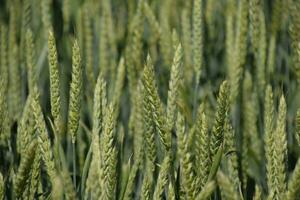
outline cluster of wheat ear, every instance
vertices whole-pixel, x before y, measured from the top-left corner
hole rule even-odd
[[[31,199],[138,200],[247,200],[296,200],[300,198],[300,0],[80,0],[1,0],[0,5],[0,199]]]

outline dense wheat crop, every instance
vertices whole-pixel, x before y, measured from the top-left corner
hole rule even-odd
[[[300,199],[300,0],[0,0],[0,199],[28,199],[139,200],[295,200]]]

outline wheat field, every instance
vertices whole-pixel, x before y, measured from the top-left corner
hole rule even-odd
[[[91,200],[294,200],[300,199],[300,0],[0,0],[0,200],[20,199]]]

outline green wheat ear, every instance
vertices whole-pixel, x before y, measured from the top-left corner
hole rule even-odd
[[[297,199],[300,189],[300,159],[298,159],[296,166],[293,173],[292,174],[291,178],[288,183],[288,189],[287,189],[285,198],[288,200],[292,200]]]
[[[296,116],[296,120],[295,124],[296,122],[295,133],[295,137],[297,141],[299,146],[300,146],[300,108],[298,108]]]
[[[4,188],[4,182],[2,173],[0,173],[0,199],[4,199],[5,189],[4,190],[5,186]]]
[[[26,49],[25,47],[26,55],[26,64],[27,66],[29,91],[32,92],[36,83],[36,79],[37,79],[36,75],[35,60],[35,46],[33,40],[33,34],[31,30],[29,28],[26,33]]]
[[[157,181],[156,187],[154,193],[154,198],[157,199],[162,199],[165,187],[167,185],[168,179],[168,175],[171,162],[170,157],[167,155],[164,159],[162,165],[161,164],[159,175]]]
[[[61,112],[60,92],[60,82],[58,65],[57,54],[56,43],[54,35],[54,34],[50,29],[48,36],[48,59],[49,63],[50,79],[50,89],[51,109],[51,113],[54,119],[54,123],[57,130],[58,130],[61,117],[60,110]]]
[[[72,59],[72,78],[70,88],[69,112],[68,127],[68,131],[72,139],[72,143],[75,143],[76,135],[78,129],[80,116],[81,107],[82,89],[83,79],[82,75],[82,71],[81,60],[80,51],[77,40],[75,40],[73,45],[72,54],[73,52]]]
[[[274,159],[275,145],[274,147],[275,142],[274,133],[274,104],[272,88],[269,84],[266,89],[266,92],[264,106],[264,129],[265,155],[267,164],[266,165],[267,175],[267,179],[268,187],[271,192],[274,187],[274,166],[275,164]]]
[[[218,105],[212,132],[210,144],[210,148],[212,159],[217,153],[217,152],[223,141],[224,135],[224,131],[225,121],[229,107],[229,101],[228,97],[229,89],[227,81],[225,81],[221,84],[218,97]]]
[[[194,71],[196,74],[196,84],[198,85],[201,73],[203,62],[203,15],[203,7],[202,3],[203,4],[202,0],[195,0],[193,6],[193,54],[193,59]]]
[[[33,161],[35,157],[37,142],[34,140],[29,146],[26,151],[22,156],[21,162],[18,171],[17,175],[15,178],[14,185],[14,189],[17,198],[21,198],[26,188],[27,180],[29,178],[31,169],[32,167]]]
[[[158,91],[156,85],[155,79],[154,68],[153,64],[149,55],[148,55],[147,59],[147,63],[145,67],[143,75],[143,79],[142,79],[145,92],[145,100],[148,101],[147,103],[149,107],[148,111],[150,115],[152,120],[152,124],[153,124],[160,137],[162,143],[167,151],[170,149],[171,145],[171,136],[169,132],[167,131],[166,120],[163,110],[162,103],[158,94]]]
[[[282,199],[285,191],[286,191],[286,169],[285,164],[286,166],[287,152],[287,148],[286,127],[286,113],[287,111],[286,104],[284,96],[281,96],[279,104],[279,108],[277,120],[275,133],[271,133],[275,135],[274,147],[275,146],[274,152],[275,150],[274,159],[275,164],[274,171],[275,173],[273,174],[275,181],[274,188],[270,188],[274,190],[275,194],[275,198]]]
[[[169,85],[168,95],[167,112],[167,120],[168,128],[169,130],[173,128],[175,119],[176,108],[176,104],[178,96],[179,85],[181,80],[181,67],[182,51],[181,44],[178,44],[177,48],[176,49],[171,70]]]

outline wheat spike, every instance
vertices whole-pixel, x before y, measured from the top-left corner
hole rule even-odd
[[[78,44],[79,43],[75,40],[73,45],[72,56],[72,79],[70,87],[70,94],[69,109],[68,130],[69,133],[72,139],[72,143],[75,143],[76,135],[78,128],[79,121],[80,117],[81,103],[82,83],[82,78],[83,80],[82,73],[82,68],[81,63],[80,50]]]

